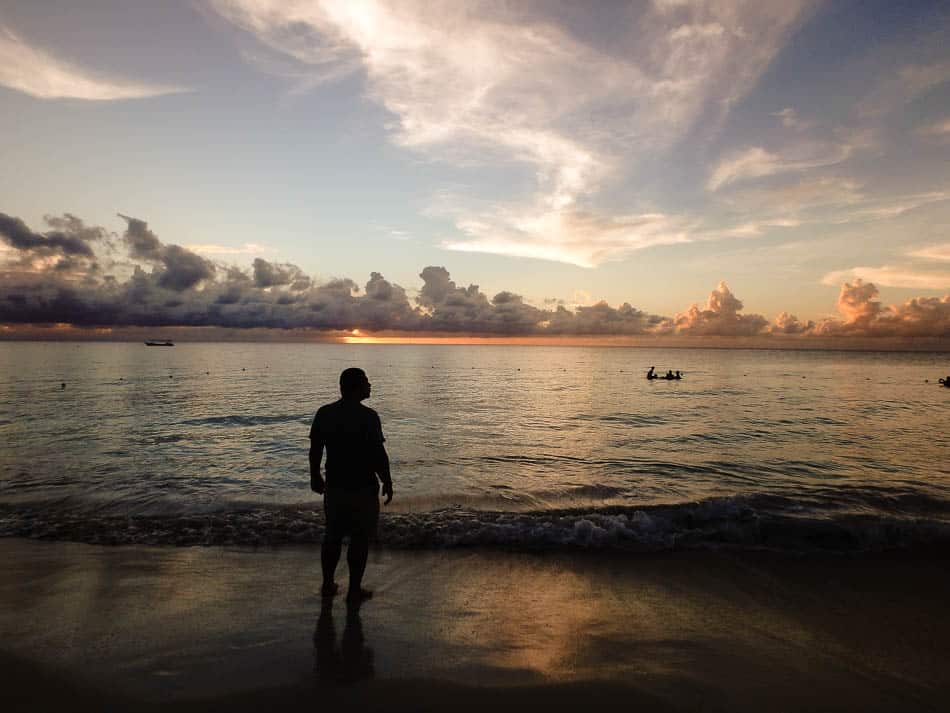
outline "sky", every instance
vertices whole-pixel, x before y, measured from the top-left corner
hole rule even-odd
[[[480,334],[906,337],[950,337],[950,5],[941,2],[809,1],[496,2],[263,0],[0,0],[0,332],[26,325],[270,327]]]

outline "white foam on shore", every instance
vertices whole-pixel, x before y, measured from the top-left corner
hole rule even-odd
[[[475,547],[531,551],[567,549],[601,551],[657,551],[724,547],[799,551],[856,551],[909,547],[950,542],[950,522],[943,519],[912,517],[889,517],[822,512],[770,496],[736,496],[682,504],[637,508],[623,506],[523,512],[485,511],[455,508],[416,513],[394,513],[381,515],[378,540],[382,546],[404,549],[427,549]],[[112,544],[179,545],[270,545],[319,543],[323,532],[322,508],[292,506],[259,506],[200,513],[126,517],[52,508],[5,508],[0,511],[0,536]]]

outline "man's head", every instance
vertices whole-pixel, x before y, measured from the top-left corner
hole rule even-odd
[[[348,399],[362,400],[370,397],[371,385],[365,373],[361,368],[346,368],[340,375],[340,390],[343,398]]]

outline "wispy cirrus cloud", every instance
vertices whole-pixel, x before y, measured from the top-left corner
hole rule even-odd
[[[897,110],[931,90],[950,81],[950,61],[921,64],[906,64],[895,71],[892,75],[881,81],[875,89],[857,105],[858,113],[864,117],[875,117]]]
[[[750,179],[760,178],[785,173],[794,173],[839,164],[851,157],[857,147],[866,142],[866,138],[855,136],[851,140],[840,142],[829,142],[811,141],[789,144],[776,151],[771,151],[759,146],[748,147],[732,153],[723,158],[713,170],[707,182],[707,189],[714,191],[731,184]]]
[[[813,4],[807,0],[774,4],[743,1],[691,4],[662,2],[599,8],[598,20],[616,30],[614,43],[591,43],[546,4],[423,2],[281,2],[277,0],[209,0],[211,8],[258,39],[261,47],[291,64],[286,72],[296,84],[311,70],[315,85],[357,70],[364,74],[367,95],[394,115],[391,137],[398,144],[448,162],[529,166],[535,174],[534,192],[484,210],[468,204],[454,216],[459,235],[444,242],[448,249],[534,257],[588,266],[652,245],[691,239],[680,228],[683,218],[661,218],[598,210],[596,202],[602,191],[637,172],[640,156],[662,154],[701,124],[704,131],[716,127],[738,99],[748,92]]]
[[[232,246],[216,244],[188,244],[183,246],[187,249],[198,254],[218,256],[253,255],[262,255],[277,252],[274,248],[265,245],[254,243],[245,243],[239,246]]]
[[[928,260],[941,261],[950,261],[950,243],[942,243],[923,247],[909,252],[907,255]]]
[[[821,281],[823,284],[832,286],[857,279],[887,287],[938,290],[950,289],[950,271],[917,270],[912,268],[885,265],[878,267],[858,266],[842,270],[832,271],[824,275]]]
[[[745,185],[731,190],[718,197],[720,204],[727,206],[738,215],[748,215],[750,224],[759,226],[758,234],[765,231],[760,228],[806,225],[833,227],[861,223],[869,223],[897,219],[920,209],[950,201],[950,188],[914,193],[882,193],[869,191],[864,183],[848,177],[820,176],[803,176],[796,180],[774,185]],[[726,237],[732,233],[724,230],[718,234]]]
[[[31,45],[7,28],[0,25],[0,85],[42,99],[75,99],[91,101],[107,101],[145,98],[190,91],[182,87],[160,84],[153,84],[97,73],[56,57],[47,51]]]
[[[857,204],[849,211],[844,212],[841,217],[831,222],[846,222],[895,218],[927,205],[941,203],[950,200],[950,190],[939,190],[919,193],[873,198],[867,198]]]
[[[950,117],[943,120],[931,123],[918,128],[917,134],[927,139],[941,143],[950,143]]]
[[[876,267],[860,266],[829,272],[823,276],[821,283],[827,285],[836,285],[857,280],[886,287],[934,290],[950,290],[950,270],[938,264],[950,261],[950,243],[931,245],[906,251],[903,265],[885,265]]]
[[[830,232],[848,224],[890,222],[929,206],[941,211],[938,204],[950,199],[946,178],[935,171],[916,174],[909,166],[916,161],[904,143],[912,134],[941,143],[946,122],[929,123],[910,131],[901,125],[908,104],[928,96],[936,102],[937,93],[950,79],[950,61],[906,61],[871,78],[856,96],[841,95],[851,103],[842,105],[846,110],[833,123],[812,108],[809,118],[804,120],[793,105],[771,113],[786,131],[764,130],[764,140],[726,150],[710,168],[705,185],[711,201],[738,216],[746,215],[759,221],[779,215]],[[933,282],[933,276],[916,275],[917,271],[890,265],[888,271],[879,274],[881,283],[921,284]],[[887,178],[898,169],[907,179],[897,184]],[[914,51],[907,47],[907,54],[913,57]]]
[[[811,120],[802,118],[796,110],[792,107],[787,107],[777,112],[772,113],[772,116],[779,118],[783,127],[799,131],[804,131],[815,126],[815,122]]]
[[[583,267],[592,267],[617,255],[648,247],[681,243],[691,241],[691,225],[683,219],[659,213],[607,217],[575,210],[545,211],[530,212],[520,215],[499,210],[495,213],[460,219],[455,223],[465,238],[444,241],[443,246],[449,250],[463,252],[483,252],[558,261]]]

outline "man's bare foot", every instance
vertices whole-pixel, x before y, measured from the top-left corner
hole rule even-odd
[[[332,597],[336,595],[339,590],[339,586],[334,582],[329,583],[325,583],[321,588],[321,597]]]
[[[347,596],[347,601],[353,603],[359,603],[371,599],[374,591],[362,588],[358,588],[356,589],[349,589]]]

